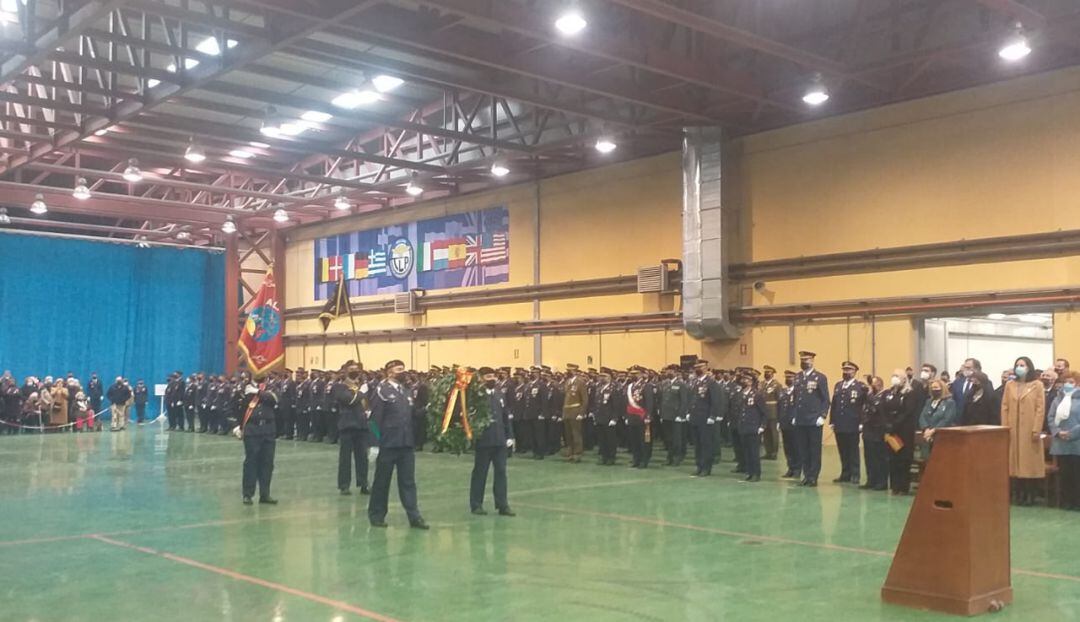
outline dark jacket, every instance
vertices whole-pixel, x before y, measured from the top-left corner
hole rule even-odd
[[[331,401],[338,414],[338,430],[353,429],[367,429],[366,404],[365,394],[367,390],[366,386],[357,382],[348,381],[333,384],[331,388]]]
[[[793,393],[794,401],[794,415],[796,425],[805,426],[817,426],[817,418],[824,418],[828,412],[830,401],[827,377],[816,369],[809,372],[801,371],[796,375],[794,385],[795,389]]]
[[[859,431],[859,426],[862,420],[869,389],[865,384],[857,380],[853,380],[849,386],[844,388],[845,381],[836,383],[831,403],[830,422],[836,432],[843,433],[855,433]]]
[[[107,392],[106,396],[111,404],[120,405],[129,401],[132,397],[132,393],[130,389],[127,385],[114,383],[110,387]]]
[[[498,388],[489,389],[481,386],[481,392],[487,396],[491,421],[489,425],[476,441],[476,447],[505,447],[508,439],[513,437],[512,423],[509,418],[509,410],[506,403],[505,392]]]
[[[274,438],[276,434],[275,419],[275,412],[279,398],[277,394],[268,388],[262,388],[257,395],[257,403],[250,417],[244,425],[243,433],[246,438],[265,437]]]
[[[407,387],[385,380],[377,385],[371,397],[372,418],[379,430],[378,446],[385,448],[414,448],[414,439],[411,398]]]
[[[146,405],[149,400],[149,396],[148,387],[145,385],[137,385],[134,389],[134,403],[137,405]]]
[[[754,389],[748,391],[740,391],[735,395],[738,405],[738,409],[734,419],[737,430],[740,435],[757,435],[760,429],[764,427],[767,417],[765,409],[764,394]]]
[[[704,424],[711,417],[717,425],[725,415],[729,406],[729,395],[711,375],[707,374],[701,378],[696,376],[690,380],[690,399],[689,410],[691,422],[695,424]]]

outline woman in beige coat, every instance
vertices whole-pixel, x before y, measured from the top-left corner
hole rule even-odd
[[[1010,429],[1009,469],[1013,484],[1013,500],[1020,505],[1033,505],[1038,481],[1045,477],[1045,462],[1042,438],[1045,409],[1045,392],[1031,360],[1027,357],[1020,357],[1015,363],[1016,380],[1009,382],[1005,388],[1001,406],[1002,424]]]
[[[57,380],[51,392],[53,399],[51,409],[48,414],[49,423],[54,426],[65,425],[68,421],[68,403],[69,397],[68,390],[63,380]]]

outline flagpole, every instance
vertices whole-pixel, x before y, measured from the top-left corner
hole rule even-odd
[[[356,352],[356,357],[357,363],[362,365],[358,341],[358,337],[356,329],[354,316],[350,304],[349,307],[349,315],[352,328],[352,333],[354,340],[354,344]]]

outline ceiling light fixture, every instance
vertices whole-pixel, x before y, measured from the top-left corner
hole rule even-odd
[[[414,174],[407,185],[406,184],[405,190],[410,196],[417,197],[421,196],[424,192],[424,188],[417,183],[415,175]]]
[[[498,177],[504,177],[510,173],[510,169],[504,163],[496,161],[491,167],[490,171],[493,176]]]
[[[585,29],[588,24],[581,12],[576,9],[569,9],[560,15],[555,22],[555,26],[562,35],[572,36],[576,35]]]
[[[1018,22],[1015,26],[1013,34],[998,51],[999,57],[1009,62],[1016,62],[1028,56],[1032,51],[1029,40],[1024,32],[1022,24]]]
[[[819,106],[825,103],[831,97],[822,80],[822,76],[818,74],[814,76],[813,81],[807,91],[802,98],[803,102],[811,106]]]
[[[206,160],[206,155],[202,148],[195,143],[192,137],[185,151],[184,158],[193,163],[200,163]]]
[[[380,100],[380,96],[378,92],[373,90],[362,90],[364,91],[353,90],[337,96],[331,102],[334,106],[345,109],[353,109],[359,106],[373,103]]]
[[[233,220],[232,216],[227,216],[227,217],[221,228],[223,232],[227,234],[231,234],[235,233],[237,229],[234,221]]]
[[[220,45],[216,37],[210,36],[205,39],[196,46],[195,50],[207,55],[214,56],[220,55],[221,53]],[[232,39],[228,39],[226,42],[227,49],[231,49],[237,46],[238,42]]]
[[[404,80],[395,76],[382,74],[375,76],[372,80],[372,84],[378,93],[386,93],[394,90],[401,86],[404,82]]]
[[[177,233],[176,238],[177,240],[186,241],[191,238],[191,234],[187,231],[181,231]]]
[[[334,208],[340,211],[345,211],[351,209],[352,206],[351,203],[343,193],[338,195],[334,202]]]
[[[77,199],[81,200],[85,200],[91,197],[91,193],[87,185],[87,182],[85,178],[80,177],[76,179],[76,184],[73,190],[72,196]],[[40,193],[36,198],[41,199]],[[44,206],[44,202],[42,200],[42,206]],[[35,205],[38,203],[35,200]]]
[[[273,216],[273,220],[279,223],[284,223],[289,221],[289,216],[285,209],[280,208],[275,211]]]
[[[278,138],[281,134],[281,121],[274,106],[268,106],[265,112],[264,117],[260,129],[260,133],[265,136],[273,138]]]
[[[6,209],[7,208],[0,208],[0,225],[9,225],[11,221]]]
[[[324,112],[319,111],[309,110],[301,115],[302,120],[315,123],[324,123],[328,121],[332,118],[332,115]]]
[[[30,210],[33,213],[37,215],[44,215],[48,210],[42,194],[39,193],[35,195],[35,199],[32,204]]]
[[[139,183],[144,179],[141,171],[138,166],[138,161],[134,158],[129,159],[127,168],[123,171],[123,178],[130,183]]]
[[[594,146],[597,151],[602,154],[606,154],[610,153],[616,149],[617,145],[611,138],[605,137],[601,137],[596,142]]]
[[[255,154],[249,151],[242,149],[234,149],[229,152],[229,155],[236,158],[245,159],[249,159],[255,157]]]

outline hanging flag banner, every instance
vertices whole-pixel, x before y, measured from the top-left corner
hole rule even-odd
[[[283,324],[280,304],[276,292],[272,266],[266,273],[263,283],[256,296],[249,304],[250,310],[239,339],[239,347],[244,356],[249,368],[255,377],[261,377],[284,362]]]
[[[487,285],[507,282],[509,277],[509,216],[507,207],[494,208],[321,238],[314,241],[315,300],[326,300],[339,280],[343,280],[349,297],[407,292],[412,289],[432,290]]]

